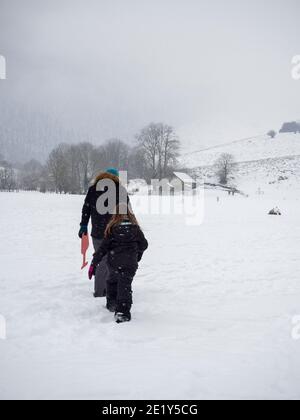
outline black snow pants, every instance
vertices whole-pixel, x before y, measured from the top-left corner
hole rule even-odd
[[[130,312],[131,307],[133,302],[132,299],[132,282],[137,270],[136,268],[121,267],[117,268],[113,268],[112,266],[108,266],[109,268],[109,276],[107,282],[107,302],[117,302],[117,312]]]
[[[94,285],[95,297],[102,297],[106,296],[107,283],[109,275],[109,272],[107,262],[107,256],[105,256],[97,268],[96,272]],[[93,238],[93,243],[95,251],[96,252],[100,247],[103,241],[95,238]]]

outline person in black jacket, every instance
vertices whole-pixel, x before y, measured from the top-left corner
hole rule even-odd
[[[125,202],[129,201],[126,189],[120,183],[118,170],[112,168],[103,173],[101,173],[97,176],[93,184],[89,189],[82,210],[82,217],[80,225],[79,237],[81,238],[88,233],[88,225],[91,218],[92,228],[91,234],[95,251],[101,246],[106,228],[111,219],[113,211],[118,203],[121,201]],[[106,285],[109,274],[105,257],[100,265],[98,266],[95,278],[94,298],[102,297],[106,295]]]
[[[144,252],[148,247],[148,243],[139,225],[128,204],[119,204],[116,209],[116,213],[112,218],[105,231],[105,238],[97,251],[94,255],[93,261],[89,270],[90,280],[95,273],[97,267],[106,255],[109,269],[109,276],[107,284],[107,309],[115,313],[115,319],[117,323],[131,321],[132,291],[132,282],[138,268],[138,264],[141,260]]]

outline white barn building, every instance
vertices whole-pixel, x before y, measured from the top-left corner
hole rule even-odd
[[[187,174],[182,172],[174,172],[174,176],[170,182],[170,183],[174,189],[174,192],[185,192],[194,190],[197,188],[197,184],[195,180]]]

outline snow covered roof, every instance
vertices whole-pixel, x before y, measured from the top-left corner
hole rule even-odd
[[[174,172],[174,176],[181,180],[182,182],[186,183],[190,183],[190,184],[195,182],[188,174],[181,172]]]

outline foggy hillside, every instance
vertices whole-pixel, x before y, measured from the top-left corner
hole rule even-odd
[[[215,163],[222,153],[227,153],[233,155],[236,163],[233,168],[233,179],[231,179],[230,184],[236,186],[247,194],[256,193],[263,193],[271,190],[274,192],[280,190],[286,194],[297,195],[300,187],[300,134],[279,134],[275,139],[265,136],[260,136],[256,138],[243,140],[218,147],[214,147],[204,151],[184,156],[184,160],[193,170],[194,175],[207,182],[218,182],[216,171]]]
[[[300,134],[289,134],[283,133],[278,135],[273,139],[268,136],[269,135],[255,137],[208,148],[203,150],[195,151],[192,153],[182,155],[182,164],[191,168],[196,167],[213,165],[220,155],[224,153],[232,154],[237,162],[254,161],[264,159],[276,158],[289,156],[300,155]]]

